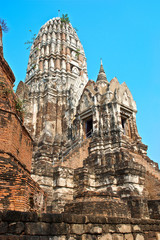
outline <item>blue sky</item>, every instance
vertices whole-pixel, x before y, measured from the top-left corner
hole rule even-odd
[[[9,28],[9,32],[3,35],[4,49],[4,54],[14,73],[16,78],[16,86],[20,80],[25,79],[27,65],[29,54],[24,43],[31,38],[30,29],[37,34],[40,28],[45,22],[54,17],[58,16],[58,10],[68,14],[73,27],[78,29],[78,35],[84,48],[87,59],[88,71],[89,79],[96,80],[100,65],[100,58],[102,58],[107,77],[109,81],[116,75],[120,83],[125,82],[129,88],[137,104],[138,113],[137,114],[137,122],[138,130],[143,142],[149,146],[148,152],[148,156],[153,160],[160,163],[160,156],[159,152],[160,146],[160,0],[154,0],[87,0],[31,0],[9,0],[7,1],[1,1],[0,17],[6,20]]]

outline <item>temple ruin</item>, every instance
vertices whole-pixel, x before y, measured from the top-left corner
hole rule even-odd
[[[3,110],[3,101],[14,101],[4,95],[1,100],[1,120],[5,118],[3,114],[14,109],[14,117],[23,130],[31,146],[33,141],[33,150],[31,175],[32,187],[27,196],[30,201],[30,209],[24,208],[19,211],[28,211],[41,212],[42,217],[37,218],[34,229],[32,215],[29,219],[33,223],[25,223],[26,229],[22,231],[30,240],[30,235],[34,235],[41,239],[42,234],[48,237],[44,239],[65,240],[92,240],[96,239],[103,240],[142,240],[146,239],[160,240],[160,172],[157,163],[153,162],[147,155],[147,146],[143,144],[137,129],[136,118],[137,109],[136,104],[130,91],[125,83],[120,84],[116,77],[109,81],[106,74],[101,60],[99,72],[95,81],[88,79],[86,58],[83,47],[75,30],[70,23],[62,22],[60,17],[55,17],[42,26],[31,48],[25,82],[19,82],[16,94],[24,104],[24,119],[20,120],[14,106]],[[25,161],[26,155],[18,157],[20,152],[26,150],[26,154],[31,151],[26,147],[17,145],[10,151],[18,150],[15,155],[16,161],[21,163],[23,168],[30,174],[30,169]],[[1,196],[0,201],[1,210],[19,210],[13,208],[13,204],[5,206],[5,201]],[[38,210],[34,197],[37,193],[42,195]],[[49,224],[54,224],[54,231],[48,230],[52,228]],[[1,149],[1,153],[6,154],[6,149]],[[14,81],[13,73],[9,70],[10,75]],[[19,216],[17,221],[22,221],[22,215]],[[3,120],[2,129],[7,126]],[[0,88],[4,92],[3,83]],[[8,221],[5,214],[3,220]],[[42,214],[47,211],[48,215]],[[17,130],[17,137],[20,135]],[[5,142],[5,138],[0,141]]]

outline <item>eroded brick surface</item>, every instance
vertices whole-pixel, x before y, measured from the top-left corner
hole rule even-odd
[[[49,214],[43,214],[43,218],[39,215],[33,217],[32,213],[17,212],[12,211],[2,214],[2,221],[0,227],[0,229],[4,228],[3,229],[0,234],[0,239],[30,239],[47,240],[51,239],[66,240],[127,240],[159,240],[160,230],[160,220],[149,220],[122,218],[108,218],[106,222],[102,221],[101,217],[97,215],[94,222],[92,215],[84,216],[86,215],[74,215],[70,214],[70,218],[72,219],[72,223],[68,223],[66,216],[66,214],[59,214],[61,217],[61,219],[56,217],[58,216],[54,214],[50,214],[50,221],[47,223]],[[132,227],[138,225],[143,225],[143,230],[139,230],[139,232],[134,231]],[[121,232],[119,232],[120,226],[120,222],[124,222],[121,225]],[[15,216],[15,219],[11,218],[11,216]],[[54,219],[58,220],[56,224]],[[157,226],[154,229],[153,226]],[[10,219],[8,218],[10,214]]]
[[[13,85],[15,78],[9,66],[5,60],[2,53],[0,56],[0,210],[15,210],[26,211],[33,210],[37,211],[41,209],[41,211],[45,211],[45,199],[46,197],[43,191],[38,184],[34,182],[30,175],[31,167],[33,145],[33,141],[31,137],[26,129],[23,124],[23,117],[22,106],[18,98],[13,90]],[[14,224],[8,226],[8,231],[12,233],[12,232],[19,233],[23,231],[23,226],[21,223],[17,223],[16,227]],[[5,231],[5,227],[6,226],[2,227],[2,232]],[[1,33],[1,26],[0,31]]]

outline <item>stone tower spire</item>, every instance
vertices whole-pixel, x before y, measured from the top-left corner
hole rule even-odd
[[[33,173],[32,177],[39,175],[37,171],[39,168],[46,169],[47,176],[52,175],[53,165],[60,161],[61,152],[65,149],[67,143],[73,140],[72,125],[74,118],[77,105],[81,95],[88,80],[86,59],[82,44],[79,39],[75,30],[69,22],[61,21],[61,17],[57,17],[50,20],[45,24],[41,28],[31,48],[26,75],[25,83],[21,82],[20,83],[17,89],[17,95],[23,100],[25,100],[25,125],[34,139],[33,158]],[[50,205],[53,202],[51,190],[49,198]],[[52,180],[49,184],[49,189],[53,189]]]
[[[26,114],[25,123],[32,136],[37,143],[42,142],[53,144],[56,141],[60,141],[65,138],[68,139],[71,131],[71,123],[74,117],[75,110],[84,88],[88,80],[86,59],[82,44],[79,39],[75,30],[69,22],[61,21],[61,17],[57,17],[50,20],[42,26],[31,48],[26,75],[25,84],[21,83],[17,90],[20,96],[25,96],[26,100],[26,108],[25,110]],[[21,92],[25,91],[25,93]]]
[[[101,58],[101,63],[99,73],[97,79],[97,81],[104,80],[108,81],[107,80],[107,79],[103,66],[102,60]]]
[[[55,84],[55,86],[58,91],[67,90],[71,89],[72,93],[72,106],[74,109],[77,104],[79,98],[88,80],[86,59],[82,44],[79,39],[75,30],[70,23],[61,22],[61,17],[57,17],[50,20],[45,24],[41,28],[32,46],[29,59],[26,77],[25,83],[29,86],[33,86],[30,88],[39,88],[43,81],[49,81]]]

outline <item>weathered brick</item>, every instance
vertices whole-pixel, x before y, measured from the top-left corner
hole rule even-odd
[[[37,222],[38,220],[38,215],[34,212],[22,212],[21,215],[21,220],[24,222]]]
[[[125,234],[124,237],[125,240],[134,240],[134,238],[132,234]]]
[[[98,216],[98,217],[93,215],[89,215],[87,216],[86,217],[85,222],[88,223],[103,223],[104,224],[108,222],[108,219],[107,218],[102,216]]]
[[[36,223],[26,223],[25,226],[25,234],[28,235],[26,234],[31,235],[48,235],[46,236],[50,235],[51,230],[50,225],[49,223],[38,222]]]
[[[128,233],[129,232],[130,234],[131,230],[131,225],[127,224],[122,224],[117,226],[117,230],[122,233]]]
[[[1,177],[0,182],[0,209],[11,210],[23,211],[36,209],[41,207],[41,210],[45,208],[42,203],[39,204],[40,195],[45,197],[43,190],[34,182],[30,175],[32,158],[33,141],[30,135],[23,124],[23,117],[21,105],[19,100],[17,96],[13,90],[13,84],[15,80],[14,74],[5,60],[3,56],[0,53],[0,173]],[[18,212],[13,220],[14,221],[20,221],[16,218],[18,217]],[[13,217],[14,216],[9,216],[11,222]],[[1,27],[0,30],[1,33]]]
[[[0,234],[7,233],[8,229],[8,223],[6,222],[0,222]]]
[[[67,223],[84,224],[85,222],[85,216],[81,215],[65,213],[63,215],[63,221]]]
[[[145,240],[144,235],[142,234],[136,234],[135,236],[135,240]]]
[[[10,223],[8,226],[8,232],[14,234],[21,234],[24,230],[24,224],[21,222],[12,222],[14,223]]]
[[[112,236],[113,240],[123,240],[123,235],[121,234],[113,234]]]
[[[108,233],[109,234],[105,234],[101,236],[98,236],[98,240],[112,240],[112,235]]]
[[[64,235],[68,233],[68,225],[64,223],[55,223],[51,224],[51,234],[56,235]]]
[[[4,212],[2,216],[2,220],[4,221],[15,222],[21,221],[21,217],[23,213],[18,211],[6,211],[8,212]]]
[[[82,236],[82,240],[97,240],[97,236],[87,234],[83,234]]]
[[[79,235],[81,235],[85,232],[84,227],[84,225],[82,224],[72,224],[71,227],[71,233]]]

